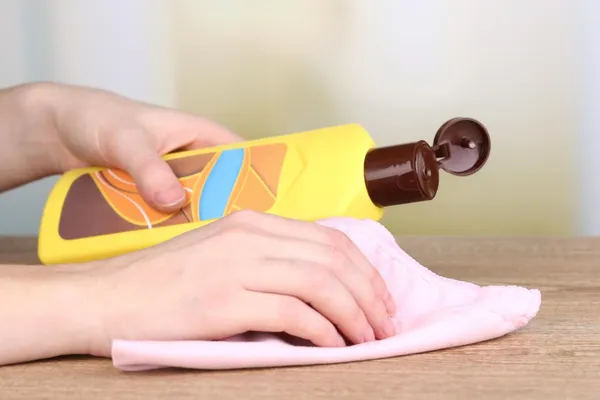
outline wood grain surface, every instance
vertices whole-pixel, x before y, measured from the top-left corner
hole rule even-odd
[[[181,399],[366,399],[370,396],[379,399],[600,399],[600,238],[492,238],[402,237],[397,240],[403,248],[423,264],[440,275],[482,284],[512,284],[541,289],[543,298],[540,313],[528,326],[513,334],[488,342],[447,350],[382,360],[323,366],[218,372],[178,370],[173,369],[139,373],[123,373],[114,368],[109,359],[63,358],[0,368],[0,399],[127,399],[150,398]],[[34,238],[2,238],[0,242],[0,263],[36,263]]]

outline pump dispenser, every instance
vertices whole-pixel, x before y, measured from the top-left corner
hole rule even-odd
[[[45,206],[39,233],[38,255],[43,264],[61,264],[107,258],[152,246],[241,210],[252,210],[307,221],[336,217],[348,217],[379,220],[387,207],[433,199],[438,191],[441,169],[453,175],[464,176],[475,173],[486,163],[490,150],[490,138],[484,126],[476,120],[468,118],[453,118],[440,127],[431,146],[425,141],[378,148],[370,136],[360,125],[351,124],[165,155],[165,159],[187,193],[186,203],[177,212],[165,213],[152,208],[142,198],[133,179],[125,171],[97,167],[76,169],[64,174],[52,190]]]

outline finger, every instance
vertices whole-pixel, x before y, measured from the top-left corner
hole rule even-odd
[[[388,316],[394,316],[397,310],[396,306],[384,280],[379,271],[371,263],[365,255],[345,233],[339,230],[332,228],[323,226],[319,226],[323,232],[323,243],[333,248],[331,256],[335,257],[338,252],[346,255],[361,269],[379,297],[383,299]]]
[[[329,320],[305,303],[294,297],[276,294],[253,292],[245,292],[240,303],[246,306],[243,313],[239,313],[239,308],[236,314],[240,314],[237,320],[242,325],[244,331],[250,331],[280,333],[284,333],[307,340],[320,347],[342,347],[346,346],[344,339]]]
[[[258,250],[258,254],[270,259],[289,260],[284,262],[290,267],[294,268],[291,272],[299,273],[308,271],[298,270],[297,264],[292,264],[295,260],[306,263],[307,268],[312,265],[319,265],[322,270],[314,271],[315,275],[312,279],[320,279],[324,273],[333,276],[353,298],[364,314],[370,329],[379,340],[396,335],[394,325],[388,314],[384,299],[377,292],[373,284],[374,268],[369,269],[367,273],[358,267],[340,250],[329,246],[297,239],[276,237],[268,235],[262,235],[254,240],[247,233],[246,240],[246,245]]]
[[[388,307],[386,303],[386,298],[382,297],[383,292],[379,291],[374,283],[374,277],[379,276],[374,268],[366,269],[358,268],[346,254],[339,249],[321,245],[316,245],[312,251],[304,253],[302,258],[314,263],[325,266],[334,273],[341,282],[349,291],[364,312],[370,325],[373,329],[377,339],[383,339],[394,336],[396,334],[394,325],[388,312]]]
[[[359,248],[344,233],[339,230],[309,222],[285,218],[269,214],[244,211],[232,214],[223,220],[219,225],[220,227],[231,226],[247,226],[253,229],[262,231],[268,234],[320,243],[342,251],[360,268],[364,271],[379,297],[383,299],[388,314],[393,317],[397,310],[392,297],[380,273],[368,260]]]
[[[151,136],[142,131],[120,135],[120,141],[116,153],[116,163],[132,177],[141,195],[148,204],[157,209],[167,212],[175,211],[183,205],[186,199],[186,194],[181,184],[167,163],[157,152]]]
[[[189,150],[226,144],[236,143],[245,140],[241,137],[223,126],[215,122],[203,117],[174,110],[165,110],[166,114],[161,115],[152,121],[152,126],[157,128],[158,131],[165,132],[171,132],[173,136],[185,138],[184,144],[176,150]]]
[[[337,327],[342,334],[354,343],[362,343],[375,340],[374,332],[361,308],[352,295],[332,271],[323,266],[305,261],[285,259],[277,260],[263,260],[258,267],[251,270],[242,278],[245,289],[253,291],[290,296],[295,297],[310,305]]]
[[[199,127],[196,131],[196,137],[194,137],[192,142],[184,146],[182,150],[191,150],[213,146],[225,145],[243,141],[245,139],[222,126],[208,120],[202,121],[202,126],[201,131]]]

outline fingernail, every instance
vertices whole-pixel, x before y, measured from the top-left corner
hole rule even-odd
[[[394,324],[391,318],[388,318],[384,324],[384,333],[386,337],[391,337],[395,335],[396,333],[395,325]]]
[[[181,186],[176,184],[154,194],[153,199],[156,204],[166,207],[170,207],[179,204],[184,201],[185,197],[185,193]]]

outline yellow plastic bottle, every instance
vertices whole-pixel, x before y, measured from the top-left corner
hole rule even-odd
[[[439,178],[438,166],[455,175],[469,175],[480,169],[487,160],[490,149],[489,134],[478,121],[467,118],[455,118],[445,123],[438,131],[432,148],[424,141],[379,148],[367,132],[359,125],[351,124],[262,139],[235,144],[171,154],[164,156],[188,194],[186,205],[176,213],[168,214],[157,211],[143,201],[130,176],[119,170],[100,168],[83,168],[66,172],[52,189],[43,213],[39,235],[38,255],[42,263],[49,264],[80,262],[106,258],[152,246],[239,210],[248,209],[308,221],[340,216],[380,220],[384,207],[400,204],[433,199],[437,191]]]

